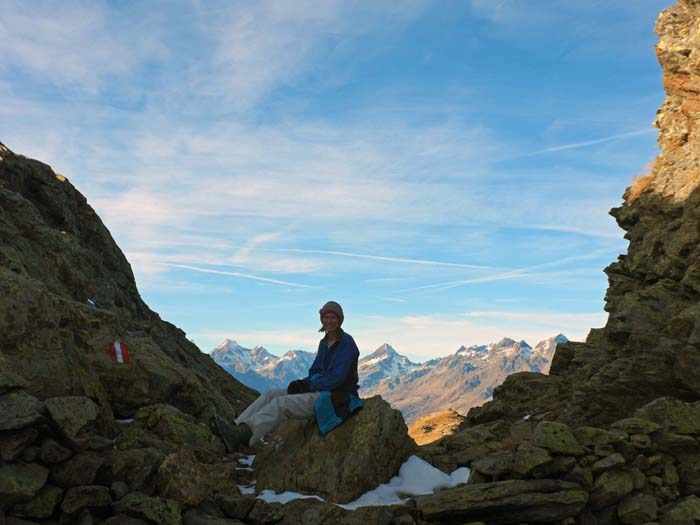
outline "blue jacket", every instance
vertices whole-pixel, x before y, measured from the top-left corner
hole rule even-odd
[[[312,391],[320,391],[320,395],[315,404],[315,409],[317,425],[321,434],[325,434],[342,423],[363,406],[363,402],[358,398],[358,374],[357,370],[359,351],[352,337],[341,330],[339,339],[328,349],[326,337],[320,341],[317,355],[304,381],[308,382]]]
[[[320,342],[317,354],[304,381],[308,382],[312,391],[329,391],[342,390],[357,395],[358,383],[358,374],[357,370],[359,351],[353,337],[341,330],[339,339],[329,350],[325,336]]]

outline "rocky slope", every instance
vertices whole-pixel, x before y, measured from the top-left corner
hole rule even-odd
[[[635,409],[659,397],[668,396],[688,400],[700,399],[700,377],[696,372],[700,364],[700,191],[700,92],[698,6],[696,1],[684,0],[659,15],[656,31],[660,38],[656,50],[663,72],[663,81],[667,94],[654,123],[659,130],[660,153],[648,175],[639,179],[625,194],[625,204],[611,211],[629,241],[628,253],[606,268],[609,281],[605,309],[610,314],[605,328],[591,331],[585,343],[569,343],[558,347],[548,378],[525,374],[513,376],[494,392],[494,401],[470,413],[471,421],[487,421],[507,415],[514,417],[530,413],[544,413],[547,417],[574,424],[605,424],[633,413]]]
[[[21,374],[28,382],[28,392],[41,400],[51,397],[71,395],[88,396],[98,403],[102,419],[113,425],[114,418],[131,418],[143,404],[167,402],[192,415],[203,418],[215,411],[238,412],[253,398],[254,392],[233,379],[189,341],[181,330],[159,318],[139,297],[130,265],[93,209],[65,177],[54,173],[48,165],[15,154],[0,144],[0,321],[2,370]],[[116,340],[127,344],[129,359],[121,364],[110,359],[110,347]]]

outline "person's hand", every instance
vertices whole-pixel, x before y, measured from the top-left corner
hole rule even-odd
[[[308,383],[302,380],[295,380],[290,382],[287,388],[287,393],[292,395],[295,394],[299,394],[311,392]]]

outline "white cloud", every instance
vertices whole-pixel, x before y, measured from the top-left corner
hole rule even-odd
[[[402,2],[400,7],[385,3],[360,3],[341,0],[264,0],[257,2],[227,2],[212,6],[211,2],[196,9],[196,22],[201,32],[213,36],[211,63],[193,67],[189,85],[197,97],[207,97],[224,102],[226,106],[238,111],[250,110],[276,88],[303,83],[302,76],[323,67],[323,60],[337,53],[342,53],[345,42],[381,28],[385,31],[395,31],[420,14],[425,2],[421,0]]]
[[[152,58],[164,56],[164,50],[158,42],[157,28],[152,26],[134,38],[132,32],[125,33],[120,26],[103,7],[95,3],[53,2],[38,4],[10,0],[3,3],[0,21],[0,45],[4,51],[0,55],[0,69],[16,68],[30,72],[45,81],[59,86],[96,93],[111,75],[126,75],[136,66]]]

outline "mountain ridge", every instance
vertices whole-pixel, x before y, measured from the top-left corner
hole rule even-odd
[[[466,413],[471,407],[489,400],[494,389],[503,382],[509,373],[520,371],[547,372],[557,344],[569,341],[562,333],[539,341],[533,348],[525,341],[504,337],[495,342],[484,345],[460,346],[455,353],[418,363],[401,354],[389,343],[385,343],[358,361],[360,396],[367,397],[378,394],[403,413],[407,421],[436,412],[452,409]],[[290,350],[278,358],[259,345],[249,349],[228,338],[211,352],[212,358],[242,383],[256,389],[285,388],[290,381],[306,376],[315,354],[301,350]]]

